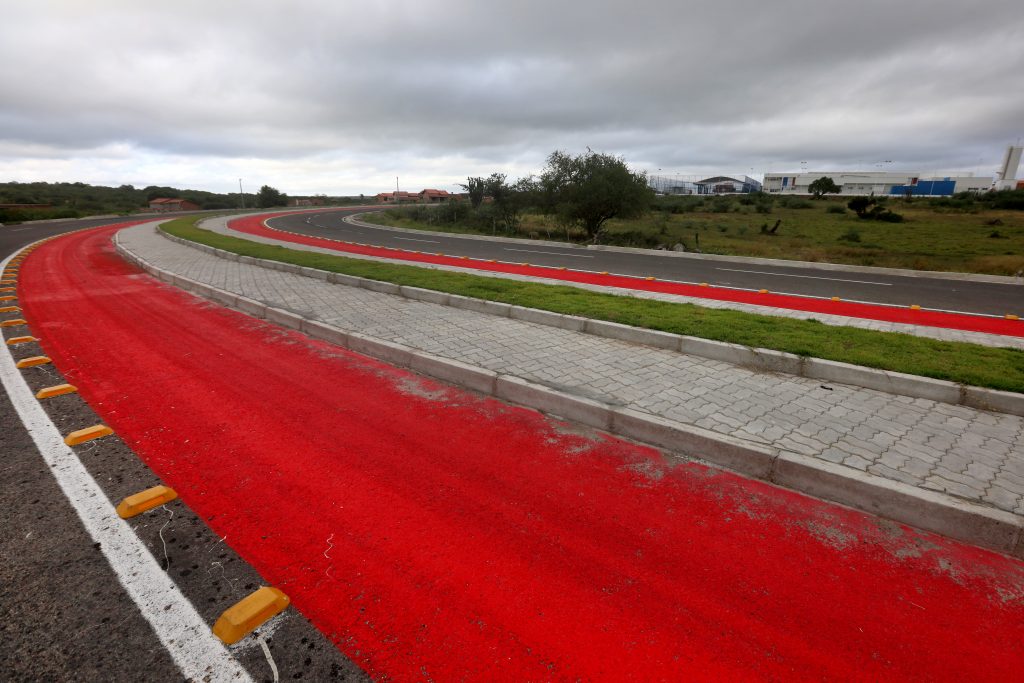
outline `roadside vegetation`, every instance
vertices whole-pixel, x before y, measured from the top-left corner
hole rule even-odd
[[[594,292],[578,288],[526,282],[383,263],[262,244],[197,228],[198,217],[184,217],[165,224],[163,230],[179,237],[235,253],[388,282],[669,332],[837,361],[985,387],[1024,393],[1024,351],[939,341],[900,334],[824,325],[818,322],[766,316]]]
[[[26,206],[11,208],[0,207],[0,223],[13,223],[25,221],[65,218],[75,218],[93,215],[125,215],[148,211],[148,201],[162,197],[186,199],[205,210],[233,210],[245,207],[263,207],[286,206],[289,197],[275,188],[265,185],[256,193],[245,193],[244,198],[238,193],[218,193],[162,186],[148,186],[140,189],[128,184],[115,187],[96,186],[83,183],[8,182],[0,184],[0,204],[18,204]],[[318,195],[301,199],[315,199],[329,205],[353,204],[366,200],[362,197],[329,197]]]
[[[821,198],[777,197],[765,194],[710,196],[663,196],[652,198],[646,208],[606,220],[595,241],[609,245],[858,265],[978,273],[1011,276],[1024,273],[1024,189],[978,195],[967,194],[946,198],[843,198],[822,194]],[[579,225],[563,221],[534,189],[507,201],[518,203],[514,222],[503,220],[495,203],[458,202],[436,206],[414,205],[365,214],[364,221],[414,229],[512,236],[522,238],[594,243],[596,237]]]

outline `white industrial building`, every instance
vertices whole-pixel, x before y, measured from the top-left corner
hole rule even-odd
[[[803,171],[799,173],[765,173],[763,185],[764,192],[776,194],[811,194],[810,184],[823,177],[830,177],[840,189],[840,194],[849,195],[946,196],[961,192],[985,192],[993,187],[992,177],[957,176],[921,177],[921,173],[909,172],[887,172],[830,171],[812,172]]]
[[[999,190],[1011,190],[1019,188],[1019,184],[1016,178],[1024,147],[1018,146],[1009,146],[1006,153],[995,183],[994,189]]]

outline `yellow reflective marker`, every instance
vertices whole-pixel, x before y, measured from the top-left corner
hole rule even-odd
[[[567,267],[559,267],[558,269],[562,271],[566,271],[567,269]]]
[[[15,300],[18,298],[16,296],[12,295],[3,295],[5,296],[0,296],[0,301],[10,301]]]
[[[523,266],[529,266],[531,265],[527,262],[521,262],[520,265]]]
[[[761,289],[760,288],[759,293],[764,294],[768,293],[768,290],[766,289]]]
[[[2,287],[1,289],[0,287],[0,292],[15,292],[17,288],[13,287]]]
[[[496,263],[497,261],[493,259],[491,259],[487,261],[489,262],[487,263]]]
[[[7,345],[12,346],[23,343],[37,341],[37,338],[30,336],[20,336],[18,337],[13,337],[7,340]]]
[[[116,509],[119,516],[123,519],[127,519],[164,504],[177,498],[177,493],[171,488],[164,485],[158,485],[127,497],[123,499]]]
[[[17,361],[16,367],[20,369],[48,364],[52,361],[48,356],[33,356]]]
[[[914,304],[916,305],[911,305],[910,308],[912,310],[920,310],[922,306]]]
[[[17,306],[5,306],[0,308],[0,313],[11,313],[20,312],[21,309]]]
[[[64,440],[67,445],[72,446],[78,445],[113,433],[112,429],[105,425],[100,424],[80,430],[75,431],[69,434]]]
[[[708,287],[709,285],[709,284],[705,282],[698,283],[700,287]]]
[[[470,258],[467,256],[460,256],[459,258],[463,260],[466,260]]]
[[[61,384],[42,389],[35,395],[37,399],[43,399],[77,392],[77,387],[69,384]]]
[[[236,643],[249,633],[286,608],[290,603],[290,599],[280,589],[266,586],[260,588],[225,611],[218,619],[211,630],[223,642],[228,645]]]
[[[646,277],[645,280],[650,281],[656,280],[656,278],[652,276],[648,276],[650,277]]]
[[[0,327],[9,327],[23,325],[27,324],[26,320],[18,318],[19,319],[12,319],[0,321]]]
[[[831,296],[831,301],[835,301],[836,302],[841,300],[840,297],[833,296],[832,298]]]

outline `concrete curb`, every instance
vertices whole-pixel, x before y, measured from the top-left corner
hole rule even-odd
[[[538,240],[422,230],[413,230],[371,223],[358,219],[363,214],[354,214],[343,218],[345,222],[364,227],[408,233],[447,237],[526,244],[574,249],[663,256],[667,257],[743,264],[816,269],[850,273],[891,275],[916,278],[929,278],[959,281],[972,281],[997,284],[1011,284],[1024,285],[1024,279],[1016,277],[942,271],[928,271],[803,261],[722,255],[603,245],[582,245],[550,240]]]
[[[1024,519],[1008,513],[797,454],[763,446],[633,410],[578,396],[512,376],[501,374],[345,330],[286,311],[267,306],[158,268],[123,247],[115,234],[115,247],[120,255],[160,279],[198,295],[239,310],[299,331],[312,337],[475,391],[655,446],[684,459],[693,459],[692,453],[699,453],[700,460],[761,480],[855,508],[1015,557],[1024,558]]]
[[[525,321],[678,352],[751,368],[757,371],[782,373],[817,380],[855,386],[893,394],[1020,416],[1024,416],[1024,394],[964,385],[958,383],[815,358],[799,356],[783,352],[634,327],[626,325],[416,288],[243,256],[176,237],[161,230],[160,234],[170,240],[218,257],[378,292],[397,295],[410,299]]]

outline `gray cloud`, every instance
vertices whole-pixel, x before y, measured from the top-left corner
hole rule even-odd
[[[476,2],[271,2],[180,2],[153,7],[111,0],[89,3],[44,1],[6,6],[0,40],[0,76],[0,179],[93,180],[124,174],[123,181],[228,189],[224,174],[257,176],[290,192],[372,192],[398,174],[442,187],[468,175],[502,169],[514,175],[538,170],[550,150],[592,148],[620,154],[639,168],[684,172],[716,169],[750,172],[799,168],[800,161],[825,169],[890,160],[901,167],[929,170],[990,170],[1024,127],[1024,21],[1016,2],[938,3],[930,1],[838,3],[785,0],[742,7],[682,2],[517,2],[498,7]],[[97,169],[92,177],[59,177],[55,174],[87,171]]]

